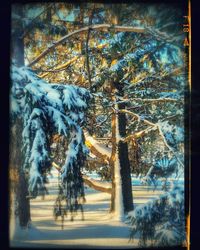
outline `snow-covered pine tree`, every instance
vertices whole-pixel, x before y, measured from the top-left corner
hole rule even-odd
[[[165,247],[174,246],[181,246],[185,245],[186,241],[185,219],[184,196],[184,190],[182,187],[174,186],[170,191],[151,201],[143,205],[138,206],[134,211],[127,216],[128,221],[132,226],[131,232],[130,239],[134,241],[134,239],[139,237],[139,245],[144,247],[145,246],[161,246]]]
[[[145,164],[145,168],[140,167],[137,171],[148,176],[163,175],[168,167],[171,169],[173,164],[164,164],[166,157],[169,158],[169,162],[174,162],[174,156],[176,159],[175,169],[183,170],[183,104],[185,85],[186,80],[185,75],[183,57],[184,53],[183,46],[180,45],[184,37],[183,31],[180,32],[182,12],[175,8],[165,8],[164,5],[149,5],[148,8],[141,8],[140,5],[134,4],[120,10],[120,16],[114,17],[116,14],[114,10],[110,11],[109,6],[105,6],[106,11],[99,12],[96,8],[92,21],[92,25],[98,24],[100,18],[102,23],[106,23],[113,19],[113,26],[108,29],[91,29],[90,34],[90,40],[88,43],[88,56],[90,63],[90,74],[92,83],[91,90],[95,95],[96,114],[91,114],[92,127],[91,132],[98,135],[106,134],[112,138],[111,133],[111,119],[113,112],[116,118],[123,114],[126,119],[128,124],[126,132],[128,136],[122,135],[118,141],[128,142],[129,152],[131,152],[130,145],[133,141],[142,152],[141,162]],[[82,86],[87,82],[88,72],[84,72],[83,66],[85,61],[85,54],[80,51],[77,40],[69,34],[68,38],[63,40],[73,46],[69,46],[73,51],[68,64],[58,67],[54,64],[54,70],[47,71],[48,75],[47,79],[58,77],[59,80],[66,77]],[[51,58],[54,54],[55,47],[60,52],[56,43],[51,45],[51,50],[48,48],[33,60],[30,65],[35,65],[38,71],[46,70],[49,61],[55,63]],[[160,143],[162,141],[164,146],[162,148],[157,146],[150,157],[148,149],[152,148],[151,143],[156,140]],[[110,147],[103,151],[106,165],[110,156]],[[76,36],[83,40],[85,33],[81,29],[76,31]],[[169,140],[172,134],[176,134],[178,139],[170,144]],[[120,27],[121,32],[117,31],[115,26],[116,22],[125,25]],[[111,98],[111,88],[114,83],[114,99]],[[139,166],[135,165],[131,167],[135,170]],[[115,130],[113,135],[116,135],[117,129],[115,125]],[[117,142],[113,139],[112,147]],[[156,163],[152,162],[151,159],[155,159]],[[135,33],[133,30],[142,31]],[[149,173],[154,167],[154,172]],[[75,65],[72,63],[78,59]],[[70,43],[71,39],[76,42]],[[128,10],[130,15],[126,15]],[[95,122],[99,125],[95,127]],[[121,104],[125,107],[120,108]],[[62,75],[58,72],[62,71]],[[57,57],[58,64],[60,63]]]
[[[47,174],[50,170],[52,160],[50,156],[50,144],[54,134],[62,135],[66,137],[68,141],[68,145],[65,162],[61,169],[62,186],[67,206],[66,209],[72,213],[78,209],[82,198],[84,198],[84,191],[82,175],[80,170],[84,163],[88,151],[84,144],[84,139],[82,129],[84,122],[84,113],[87,108],[88,102],[91,96],[86,89],[75,86],[67,85],[49,84],[39,78],[27,67],[18,67],[12,63],[11,72],[11,76],[12,82],[10,96],[11,109],[10,111],[12,124],[15,124],[16,118],[22,120],[21,124],[23,128],[22,135],[22,140],[23,148],[21,148],[22,163],[20,171],[25,173],[28,178],[29,188],[29,196],[35,197],[39,194],[44,193],[46,189],[45,184],[47,178]],[[16,135],[21,131],[15,131]]]

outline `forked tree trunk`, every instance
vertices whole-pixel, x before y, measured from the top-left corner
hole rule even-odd
[[[119,200],[119,196],[123,195],[121,201],[122,202],[121,207],[124,213],[126,213],[134,209],[133,203],[132,188],[131,177],[130,164],[128,156],[128,147],[127,143],[119,139],[126,137],[126,118],[125,114],[118,112],[117,114],[116,109],[125,109],[125,104],[121,103],[119,104],[115,104],[115,110],[112,115],[112,146],[111,163],[110,161],[112,176],[112,188],[111,201],[111,205],[110,212],[116,212],[116,205],[117,200]],[[122,84],[113,84],[111,92],[112,92],[112,102],[116,102],[116,94],[123,96],[123,88]],[[118,167],[120,171],[120,179],[116,184],[116,176],[118,175],[116,172]],[[117,185],[121,185],[121,189],[116,186]],[[122,194],[119,193],[122,192]]]
[[[116,139],[113,146],[116,147],[115,151],[119,162],[120,176],[120,180],[122,191],[122,202],[123,202],[122,206],[124,210],[124,214],[134,209],[133,202],[132,190],[131,175],[130,164],[128,154],[128,147],[127,143],[119,139],[121,138],[125,138],[126,136],[126,117],[124,113],[120,113],[119,111],[117,115],[115,110],[115,114],[113,115],[113,120],[116,119],[116,121],[117,127],[111,129],[115,130],[118,134]],[[112,101],[116,102],[116,95],[123,97],[124,93],[123,91],[124,85],[123,83],[115,82],[112,83],[111,92],[115,95],[112,97]],[[112,12],[113,10],[111,21],[113,25],[119,25],[120,20],[119,15],[120,17],[120,10],[117,6],[113,6]],[[112,194],[111,204],[111,208],[113,211],[114,203],[114,199],[116,199],[116,195],[120,195],[121,194],[117,194],[116,188],[114,184],[113,185],[113,190],[114,188],[115,198],[113,193],[113,196]],[[125,108],[125,104],[124,103],[120,103],[115,105],[117,110],[123,109]],[[112,168],[115,173],[116,169]],[[113,132],[112,133],[112,137],[113,135],[114,130]],[[115,175],[113,172],[113,176]],[[113,127],[113,123],[112,126]]]

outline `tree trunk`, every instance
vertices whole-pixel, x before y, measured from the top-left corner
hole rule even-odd
[[[10,171],[15,173],[16,178],[15,182],[14,187],[10,192],[15,192],[15,195],[10,197],[16,197],[17,203],[17,214],[19,217],[19,222],[21,227],[27,227],[30,220],[30,202],[28,198],[25,197],[28,195],[28,186],[27,179],[24,172],[22,168],[23,164],[22,143],[22,136],[23,124],[21,118],[15,118],[15,120],[11,126],[10,135]],[[23,7],[19,4],[14,6],[14,10],[15,14],[19,16],[19,17],[14,25],[15,31],[12,37],[12,57],[15,61],[18,66],[24,66],[24,43],[22,35],[23,33],[23,25],[22,21],[23,15]],[[12,183],[12,178],[10,180]],[[12,184],[9,186],[12,187]]]
[[[119,143],[119,131],[118,116],[116,112],[114,112],[112,116],[112,148],[111,159],[110,163],[112,176],[112,183],[111,202],[111,212],[114,212],[115,218],[118,220],[123,220],[124,216],[124,210],[123,199],[122,186],[121,169],[121,165],[120,163],[118,147]]]
[[[134,209],[133,204],[132,188],[131,175],[130,164],[128,154],[128,147],[127,142],[119,141],[118,147],[119,157],[121,168],[122,188],[123,198],[124,208],[124,212],[126,213]],[[122,138],[125,137],[126,137],[126,117],[124,113],[119,113],[118,115],[119,133]],[[118,104],[118,108],[120,109],[124,109],[125,108],[125,104],[121,103],[122,104]]]
[[[28,186],[27,179],[24,172],[22,168],[23,162],[23,156],[21,151],[22,147],[22,122],[18,119],[16,119],[15,124],[12,126],[10,136],[10,165],[9,163],[10,170],[10,184],[11,191],[10,189],[11,198],[16,197],[17,204],[16,211],[16,215],[17,215],[19,219],[19,223],[21,227],[27,227],[31,219],[30,216],[30,202],[28,198],[27,199],[28,193]],[[13,210],[14,208],[14,202],[16,201],[11,201],[12,205]],[[12,195],[13,191],[16,194]]]
[[[117,143],[116,132],[114,131],[118,131],[120,139],[126,137],[126,117],[124,113],[119,112],[117,115],[113,113],[112,122],[112,147],[114,148],[112,152],[113,156],[114,154],[116,155],[114,160],[117,161],[116,156],[119,157],[120,173],[122,189],[123,204],[124,212],[126,213],[134,209],[133,202],[132,190],[131,175],[130,164],[128,154],[128,147],[127,143],[119,139]],[[115,166],[114,168],[115,163],[111,161],[112,179],[112,187],[113,189],[111,197],[111,211],[115,210],[116,189],[115,172]],[[119,96],[123,96],[123,85],[122,83],[118,84],[114,83],[112,89],[113,87],[112,92],[114,92]],[[125,108],[125,104],[123,103],[119,103],[121,104],[116,104],[116,108],[119,109],[123,109]],[[114,102],[116,101],[116,97],[113,97],[112,100]]]
[[[119,90],[116,84],[112,84],[111,90],[112,96],[112,101],[114,104],[113,106],[114,108],[112,116],[112,151],[110,164],[111,168],[112,176],[112,182],[111,205],[111,212],[115,212],[118,219],[123,219],[124,214],[134,209],[133,208],[132,187],[131,183],[130,166],[128,155],[128,147],[127,143],[123,142],[121,139],[126,136],[126,118],[124,114],[121,114],[116,110],[124,108],[124,104],[119,104],[121,105],[116,104],[116,95]],[[122,91],[119,92],[123,95]]]
[[[27,227],[31,219],[30,214],[30,200],[26,197],[29,195],[28,190],[28,186],[27,179],[25,175],[23,170],[21,170],[19,174],[19,187],[17,191],[18,210],[19,222],[21,227]]]
[[[128,154],[128,147],[127,143],[120,140],[120,138],[125,138],[126,136],[126,115],[123,113],[118,112],[117,117],[116,116],[117,122],[117,126],[116,130],[119,135],[118,134],[119,139],[118,140],[117,138],[116,150],[118,158],[119,164],[121,182],[122,190],[122,198],[124,213],[126,213],[134,209],[133,202],[132,190],[131,173],[130,164]],[[124,95],[124,90],[123,92],[124,84],[122,83],[117,82],[119,81],[113,81],[111,89],[113,90],[110,92],[114,93],[115,97],[113,99],[116,103],[116,97],[117,95],[123,97]],[[112,16],[111,21],[113,25],[119,25],[120,19],[120,9],[116,6],[112,6]],[[124,109],[125,107],[125,103],[118,103],[120,104],[116,104],[116,109]],[[116,58],[111,58],[114,59]]]

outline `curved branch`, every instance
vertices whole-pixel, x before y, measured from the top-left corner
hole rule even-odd
[[[85,184],[90,187],[98,191],[105,192],[111,194],[111,183],[98,181],[93,179],[91,179],[87,176],[86,175],[82,175],[82,179],[83,178]],[[58,172],[61,172],[61,167],[59,165],[54,162],[52,162],[52,166],[56,168]]]
[[[90,149],[91,153],[95,155],[97,157],[101,159],[103,159],[101,160],[105,163],[103,164],[108,164],[110,159],[110,158],[105,151],[105,148],[102,148],[101,150],[101,146],[96,144],[97,145],[92,145],[92,143],[88,140],[86,139],[85,143],[88,148]],[[103,149],[103,153],[102,151]]]
[[[82,175],[82,177],[84,181],[85,184],[90,187],[98,191],[105,192],[111,194],[111,183],[103,182],[97,181],[93,179],[91,179],[87,176],[86,175]]]
[[[57,164],[54,162],[52,162],[52,166],[56,168],[58,172],[61,172],[61,167]]]
[[[119,25],[114,26],[109,24],[100,24],[96,25],[93,25],[89,26],[76,30],[73,32],[64,36],[56,42],[54,43],[45,50],[30,63],[26,66],[30,67],[32,66],[39,61],[51,51],[56,47],[64,42],[71,37],[76,35],[80,33],[86,32],[90,29],[100,30],[107,31],[110,29],[112,29],[116,31],[133,32],[140,33],[144,33],[145,31],[145,29],[143,28],[127,26],[117,26]]]

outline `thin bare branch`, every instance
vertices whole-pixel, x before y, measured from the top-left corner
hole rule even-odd
[[[141,119],[141,117],[135,113],[132,112],[126,109],[121,109],[117,111],[119,112],[126,113],[137,118],[138,121],[141,121],[148,125],[153,126],[155,126],[155,124],[145,119]]]
[[[133,101],[149,102],[151,103],[164,102],[182,102],[185,100],[178,98],[180,99],[170,98],[155,98],[149,99],[143,98],[145,99],[141,98],[119,98],[119,100],[121,100],[116,103],[121,103]]]
[[[160,102],[181,102],[184,100],[180,99],[168,98],[164,98],[150,99],[136,98],[131,98],[130,100],[136,101],[147,102],[155,103]]]

